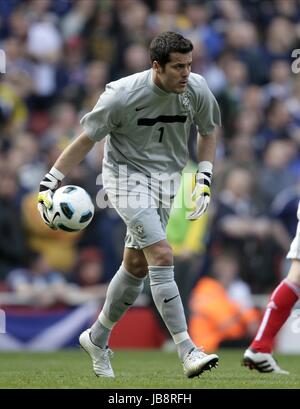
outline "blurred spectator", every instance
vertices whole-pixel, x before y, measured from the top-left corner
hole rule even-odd
[[[149,9],[145,2],[137,0],[117,1],[114,4],[114,34],[116,43],[114,48],[115,52],[114,61],[112,65],[112,80],[119,78],[123,71],[123,66],[125,58],[124,53],[127,48],[133,44],[148,48],[151,38],[148,21],[149,17]],[[147,60],[148,63],[149,58]]]
[[[199,39],[193,42],[194,47],[193,52],[193,72],[203,75],[211,89],[217,94],[225,87],[226,83],[226,78],[224,73],[222,69],[217,65],[215,61],[209,58],[207,54],[202,41]]]
[[[282,190],[279,194],[277,194],[272,204],[272,215],[281,221],[287,231],[288,239],[286,248],[284,248],[284,252],[289,249],[292,240],[296,233],[297,223],[297,211],[298,205],[300,198],[300,178],[298,178],[297,184],[286,188]]]
[[[101,305],[105,297],[109,280],[104,278],[108,276],[104,273],[103,258],[101,251],[95,247],[85,247],[80,250],[73,271],[68,280],[68,284],[64,289],[63,301],[69,305],[77,305],[92,300],[97,300]]]
[[[293,84],[292,95],[288,98],[287,102],[287,106],[288,110],[296,124],[300,127],[300,81],[297,77],[294,82]],[[297,139],[298,145],[300,145],[300,138]]]
[[[263,161],[260,172],[260,176],[258,180],[258,185],[263,197],[266,206],[270,206],[276,195],[286,188],[290,187],[295,183],[295,179],[289,170],[289,166],[295,157],[297,151],[295,142],[289,139],[284,139],[282,140],[275,140],[269,143],[264,153]]]
[[[8,31],[10,35],[17,38],[23,43],[26,39],[28,34],[28,30],[30,25],[30,20],[28,14],[28,8],[24,2],[19,2],[16,7],[12,11],[9,16],[8,27]]]
[[[259,116],[260,120],[262,120],[262,112],[261,112],[265,105],[264,106],[264,101],[262,88],[256,85],[248,85],[243,94],[242,105],[244,110],[245,110],[250,113],[253,112],[257,115]]]
[[[159,33],[165,31],[182,31],[190,27],[191,25],[190,21],[184,13],[181,13],[179,0],[155,0],[155,11],[150,15],[148,20],[148,24],[150,31],[150,37],[156,36]]]
[[[259,323],[260,315],[258,311],[254,309],[251,292],[249,286],[239,277],[239,266],[238,259],[234,253],[222,253],[215,257],[211,267],[211,277],[201,278],[196,285],[192,293],[190,302],[191,310],[191,317],[189,323],[189,331],[194,342],[201,343],[206,350],[210,352],[217,350],[222,341],[239,340],[240,342],[251,339],[256,332]]]
[[[230,56],[225,56],[221,63],[221,66],[224,70],[227,79],[227,83],[217,96],[218,101],[220,105],[222,116],[224,135],[225,139],[230,139],[235,131],[235,125],[239,113],[244,91],[247,83],[247,69],[246,65],[237,59],[233,58]]]
[[[270,69],[270,80],[268,84],[263,87],[263,91],[265,100],[265,104],[268,104],[271,99],[286,99],[290,97],[292,92],[292,86],[290,72],[290,66],[288,62],[284,60],[278,60],[273,62]]]
[[[104,61],[91,61],[86,67],[85,78],[83,90],[83,94],[81,96],[81,106],[85,111],[89,111],[94,105],[103,91],[108,80],[108,64]]]
[[[217,14],[216,23],[215,23],[218,28],[219,32],[225,32],[229,26],[234,23],[244,20],[246,16],[245,10],[241,4],[238,0],[224,0],[220,2],[215,2],[215,5]]]
[[[229,140],[226,146],[226,156],[220,161],[216,163],[214,173],[214,182],[213,186],[214,190],[214,197],[218,197],[220,192],[223,188],[224,182],[224,176],[234,167],[239,167],[244,168],[250,170],[251,173],[255,174],[255,173],[259,167],[259,162],[257,161],[255,149],[255,142],[252,136],[248,134],[244,133],[245,134],[235,134],[230,141]]]
[[[15,134],[23,130],[26,124],[29,114],[26,106],[21,96],[19,96],[17,86],[20,80],[20,76],[10,75],[7,76],[5,81],[0,82],[0,132],[1,130],[0,139],[0,149],[7,149],[10,145]]]
[[[83,36],[86,40],[85,44],[86,50],[86,56],[88,60],[99,60],[104,61],[109,65],[111,70],[115,67],[119,65],[118,54],[120,52],[118,45],[119,25],[117,21],[117,13],[112,11],[113,6],[117,8],[116,2],[103,1],[103,2],[98,3],[98,7],[88,24],[86,24],[83,32]]]
[[[276,60],[285,60],[289,63],[291,58],[291,53],[294,47],[296,39],[296,30],[294,24],[286,18],[279,16],[271,20],[266,33],[265,49],[264,50],[265,58],[267,62],[272,63]]]
[[[116,6],[116,10],[118,14],[118,18],[121,26],[122,32],[122,41],[125,46],[131,43],[140,43],[146,45],[150,38],[147,34],[147,20],[149,15],[149,11],[148,7],[144,2],[137,0],[132,0],[127,2],[127,7],[124,1],[117,2]],[[171,3],[178,0],[170,0],[166,3]],[[119,37],[119,42],[121,39]]]
[[[85,112],[91,110],[96,103],[99,97],[104,90],[105,85],[108,81],[109,75],[109,67],[106,61],[98,60],[99,61],[93,60],[83,66],[82,61],[77,60],[77,64],[73,65],[74,51],[75,53],[75,61],[80,55],[80,51],[78,55],[74,49],[70,55],[69,51],[66,56],[67,70],[60,69],[59,77],[59,81],[62,81],[63,89],[62,94],[67,103],[71,103],[73,111],[76,109]]]
[[[257,29],[254,24],[248,21],[242,20],[233,23],[228,28],[226,33],[227,39],[227,45],[228,49],[234,52],[237,59],[244,63],[247,69],[249,81],[254,84],[264,84],[268,77],[268,67],[263,57],[263,51],[260,45]]]
[[[149,69],[149,58],[148,51],[146,47],[140,44],[135,44],[133,43],[126,48],[124,52],[124,71],[120,74],[123,76],[129,75]]]
[[[71,10],[64,16],[61,22],[61,29],[64,40],[69,40],[73,37],[81,35],[86,25],[92,17],[96,11],[97,4],[97,0],[90,0],[86,1],[78,0],[73,1],[73,6]]]
[[[33,101],[35,108],[44,109],[48,108],[49,104],[53,102],[53,98],[57,90],[56,83],[56,69],[61,55],[62,47],[62,41],[61,34],[53,23],[47,19],[43,19],[30,25],[27,38],[27,51],[33,63],[34,99]]]
[[[274,2],[265,3],[262,7],[258,7],[259,13],[260,11],[261,18],[264,23],[268,23],[277,16],[281,16],[286,18],[290,21],[295,22],[299,22],[300,16],[299,8],[299,4],[297,0],[288,0],[290,1],[282,0],[274,0]],[[257,7],[257,4],[254,5]]]
[[[79,131],[79,123],[75,108],[71,103],[61,101],[61,102],[56,104],[52,109],[49,114],[49,125],[45,131],[42,135],[41,145],[44,146],[56,145],[62,148],[68,144]]]
[[[6,38],[3,42],[2,47],[5,52],[6,56],[6,73],[13,77],[17,76],[22,78],[22,81],[17,85],[22,88],[20,89],[16,86],[15,92],[22,98],[26,99],[29,93],[32,92],[33,86],[33,67],[32,63],[28,60],[26,54],[26,50],[23,45],[22,41],[16,37],[11,36]],[[7,81],[8,78],[6,74],[4,80]]]
[[[102,302],[105,297],[108,284],[104,277],[102,255],[98,248],[88,247],[82,249],[79,253],[77,262],[74,268],[74,273],[71,277],[72,286],[71,284],[68,289],[68,294],[66,297],[67,303],[78,303],[93,299],[95,299]]]
[[[195,1],[188,1],[185,10],[185,14],[188,19],[189,23],[189,27],[183,31],[183,35],[186,36],[192,40],[194,45],[200,41],[203,45],[205,50],[204,53],[210,58],[216,58],[220,53],[223,49],[224,45],[222,36],[216,31],[213,25],[209,24],[209,8],[207,3],[201,4],[200,2],[193,0]]]
[[[260,122],[261,114],[255,113],[257,112],[253,109],[241,109],[236,117],[234,125],[234,134],[242,134],[249,135],[255,144],[259,133],[260,126]]]
[[[276,99],[272,99],[266,108],[265,113],[265,122],[262,128],[256,138],[256,142],[257,152],[261,156],[266,149],[268,144],[272,141],[276,139],[285,138],[289,137],[291,132],[291,117],[286,106],[284,101]]]
[[[42,176],[46,170],[45,164],[40,157],[39,146],[39,142],[31,132],[23,132],[16,135],[10,150],[8,153],[8,160],[12,167],[17,173],[20,188],[22,194],[35,191],[38,184]]]
[[[29,252],[26,258],[26,266],[10,271],[6,279],[6,283],[9,290],[10,290],[20,297],[20,301],[25,304],[40,307],[48,307],[64,301],[64,293],[66,289],[66,282],[63,276],[59,273],[51,269],[42,254],[35,252]]]
[[[0,280],[3,280],[8,272],[15,267],[22,265],[26,250],[26,242],[25,233],[23,229],[19,210],[17,206],[17,200],[18,186],[15,172],[10,167],[8,162],[0,155],[0,236]]]
[[[286,188],[276,195],[271,207],[271,214],[277,222],[277,235],[280,246],[281,253],[278,254],[279,258],[279,269],[278,282],[285,278],[289,270],[290,262],[285,256],[290,247],[293,237],[295,237],[298,222],[297,215],[297,211],[300,198],[300,179],[298,175],[297,184]]]
[[[73,37],[64,43],[63,55],[58,65],[56,73],[56,80],[57,86],[61,91],[62,98],[66,99],[66,100],[75,104],[77,109],[81,108],[78,99],[78,95],[85,80],[85,72],[84,49],[86,45],[83,39],[79,37]]]
[[[219,252],[221,248],[237,252],[239,259],[241,270],[242,278],[250,284],[253,291],[259,291],[260,289],[273,284],[273,245],[272,241],[273,227],[271,219],[267,214],[263,204],[262,197],[255,183],[255,175],[249,169],[238,167],[233,167],[227,174],[225,178],[223,187],[220,192],[217,199],[215,213],[211,224],[210,251],[210,257],[213,259]]]

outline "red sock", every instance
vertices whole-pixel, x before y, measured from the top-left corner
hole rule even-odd
[[[250,347],[252,349],[259,352],[264,352],[271,353],[274,345],[275,337],[289,316],[292,308],[300,296],[300,288],[289,280],[285,279],[277,287],[272,294],[263,318],[255,338]]]

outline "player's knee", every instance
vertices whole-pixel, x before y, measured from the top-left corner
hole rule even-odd
[[[125,263],[125,267],[129,272],[137,277],[141,278],[145,277],[148,273],[148,265],[144,257],[145,256],[132,255],[126,259]]]
[[[292,282],[297,285],[300,286],[300,260],[294,259],[292,262],[292,264],[289,273],[287,277]]]
[[[172,248],[166,243],[155,246],[153,249],[152,255],[152,265],[161,266],[168,266],[173,265],[173,255]]]

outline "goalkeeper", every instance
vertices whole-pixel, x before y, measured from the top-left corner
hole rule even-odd
[[[186,376],[194,377],[211,368],[217,366],[218,356],[214,354],[208,355],[193,343],[187,331],[187,326],[180,295],[175,281],[172,250],[166,239],[166,227],[170,211],[179,183],[172,183],[175,174],[179,178],[188,158],[188,139],[192,122],[196,124],[199,133],[197,147],[199,165],[195,180],[196,184],[192,195],[194,206],[187,217],[192,220],[199,218],[206,210],[210,200],[210,189],[216,146],[216,129],[220,124],[220,114],[218,105],[203,76],[191,72],[193,44],[189,40],[175,32],[164,32],[153,39],[150,46],[151,69],[109,83],[92,111],[82,118],[83,133],[65,149],[41,183],[38,208],[44,221],[51,227],[47,209],[51,207],[52,194],[69,170],[82,160],[96,142],[106,137],[103,167],[103,184],[110,201],[127,225],[123,262],[110,283],[103,308],[98,318],[91,328],[82,333],[79,340],[81,345],[91,357],[94,371],[98,376],[115,377],[110,361],[111,352],[108,346],[109,336],[114,325],[134,302],[142,290],[145,276],[149,274],[151,291],[155,304],[173,339]]]

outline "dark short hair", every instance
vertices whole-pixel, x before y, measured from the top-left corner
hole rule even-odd
[[[175,52],[183,53],[184,54],[193,51],[193,46],[192,42],[188,39],[184,38],[181,34],[174,32],[167,31],[162,33],[157,36],[151,41],[150,48],[150,55],[151,63],[156,60],[163,68],[170,60],[170,53]]]

